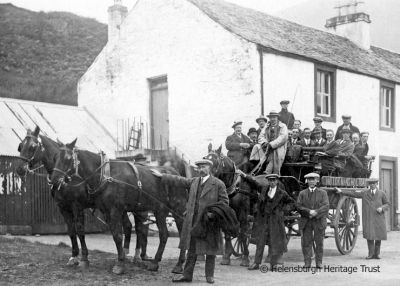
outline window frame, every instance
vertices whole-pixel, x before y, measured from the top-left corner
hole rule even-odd
[[[314,116],[319,117],[321,117],[324,121],[336,123],[336,69],[331,67],[319,65],[315,65],[314,72]],[[318,71],[330,73],[332,77],[331,80],[331,90],[330,107],[331,111],[329,116],[324,115],[317,112],[317,104],[319,95],[318,92],[317,88],[318,84]]]
[[[379,126],[380,130],[389,131],[395,132],[396,112],[395,108],[396,106],[396,85],[393,83],[385,81],[380,81],[379,94]],[[384,126],[382,121],[383,111],[384,95],[383,97],[382,90],[383,88],[390,89],[392,90],[391,99],[390,97],[391,102],[390,109],[391,117],[390,115],[391,126]]]

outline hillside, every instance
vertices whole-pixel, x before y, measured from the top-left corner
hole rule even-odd
[[[400,19],[398,16],[400,9],[400,1],[396,0],[364,0],[365,4],[360,8],[369,14],[372,22],[371,25],[371,41],[373,45],[400,53]],[[337,10],[333,8],[339,2],[336,0],[310,0],[287,9],[276,13],[276,16],[304,25],[323,30],[327,19],[337,15]]]
[[[48,13],[31,11],[17,7],[11,4],[0,4],[0,97],[6,97],[73,105],[77,105],[77,93],[76,88],[78,80],[84,73],[107,42],[107,26],[92,19],[80,17],[70,13],[58,12],[52,12]]]

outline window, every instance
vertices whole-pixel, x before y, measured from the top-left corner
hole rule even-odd
[[[336,82],[335,78],[336,74],[334,69],[323,67],[319,67],[317,66],[315,70],[315,115],[323,118],[325,121],[334,122],[336,121],[336,110],[335,106],[336,100],[336,95],[335,91],[336,89],[335,82]]]
[[[394,127],[395,117],[394,119],[395,113],[395,88],[394,84],[389,83],[381,82],[380,91],[380,129],[385,130],[394,131],[395,125]]]

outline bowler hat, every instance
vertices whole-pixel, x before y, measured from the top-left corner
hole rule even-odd
[[[268,120],[264,115],[260,115],[256,120],[257,124],[259,122],[257,121],[264,120],[266,122],[268,122]]]
[[[342,115],[342,119],[351,119],[351,115],[347,114],[343,114],[345,115]]]
[[[320,117],[314,117],[313,120],[315,122],[323,122],[323,119]]]
[[[320,175],[316,173],[311,173],[307,174],[303,177],[307,179],[308,178],[320,178]]]
[[[213,164],[214,163],[210,160],[206,159],[201,159],[203,160],[199,160],[195,162],[195,165],[199,166],[200,165],[208,165],[212,166]]]
[[[278,179],[279,177],[279,175],[275,174],[269,174],[264,177],[267,179]]]
[[[288,104],[291,102],[288,100],[284,100],[280,101],[280,104]]]
[[[369,178],[365,181],[368,181],[366,182],[370,184],[371,183],[375,183],[379,182],[379,179],[375,178]]]
[[[232,128],[234,128],[239,125],[242,125],[242,121],[235,121],[233,125],[232,124]]]
[[[257,132],[256,128],[252,127],[251,127],[248,132],[247,135],[251,135],[250,134],[255,132],[256,134]]]
[[[270,113],[266,116],[270,118],[271,117],[279,117],[279,113],[273,110],[271,111],[270,112]]]

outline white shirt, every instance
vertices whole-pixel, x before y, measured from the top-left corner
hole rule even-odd
[[[314,186],[313,190],[312,188],[309,188],[309,189],[312,194],[314,192],[316,188]]]
[[[306,145],[309,145],[310,143],[310,139],[308,139],[304,138]]]
[[[277,187],[272,188],[272,186],[268,192],[268,196],[272,199],[274,196],[276,192]]]
[[[376,189],[371,189],[372,194],[375,195],[376,191]]]
[[[210,176],[211,175],[208,175],[204,177],[201,177],[201,185],[202,185],[207,181]]]

